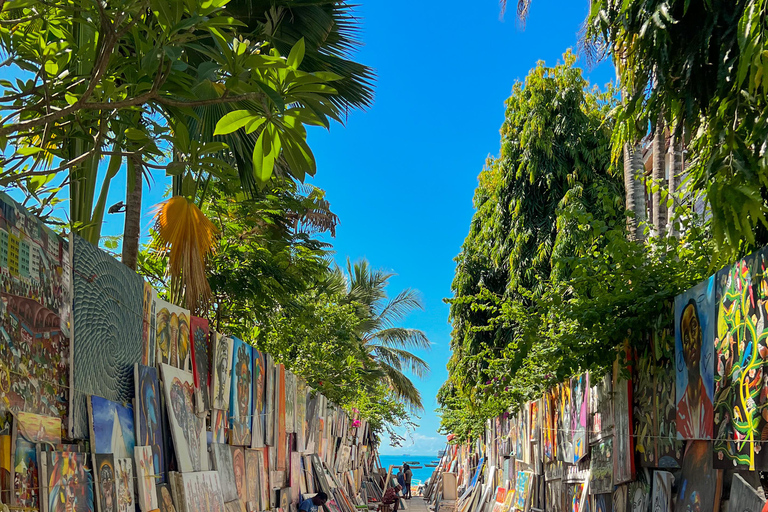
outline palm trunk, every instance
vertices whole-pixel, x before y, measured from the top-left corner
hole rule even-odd
[[[669,171],[668,187],[671,200],[668,212],[669,232],[669,236],[677,236],[678,231],[675,220],[675,211],[677,204],[675,195],[678,191],[683,165],[682,141],[680,137],[672,136],[667,153],[667,164]]]
[[[127,175],[126,204],[124,229],[122,251],[122,262],[127,266],[133,270],[137,269],[138,252],[140,233],[140,226],[142,195],[142,177],[141,166],[136,164],[134,158],[127,158]]]
[[[663,236],[666,230],[667,218],[666,195],[663,193],[665,181],[665,128],[661,116],[659,116],[653,140],[652,189],[652,223],[655,236]]]
[[[634,214],[628,218],[628,235],[631,240],[644,240],[643,225],[646,218],[645,208],[646,206],[644,184],[642,179],[643,175],[642,152],[639,145],[631,146],[625,143],[624,152],[624,175],[626,198],[626,208]]]

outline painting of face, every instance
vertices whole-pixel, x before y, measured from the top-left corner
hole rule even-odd
[[[116,459],[116,484],[118,507],[118,512],[135,512],[134,495],[134,483],[133,460],[129,458],[123,459]]]
[[[675,298],[675,353],[677,416],[676,422],[678,439],[708,439],[712,437],[713,413],[715,310],[715,278],[713,276]]]
[[[163,377],[167,408],[177,463],[181,472],[200,471],[207,471],[208,467],[207,463],[208,459],[205,440],[205,421],[194,412],[194,386],[192,373],[182,371],[164,363],[161,367]]]
[[[191,371],[190,330],[190,312],[156,297],[157,318],[156,323],[156,340],[159,356],[159,362],[171,365],[186,371]]]
[[[48,467],[48,483],[49,487],[48,502],[48,512],[94,512],[93,480],[90,472],[86,467],[86,454],[73,452],[50,452],[50,463]]]
[[[246,502],[248,499],[245,481],[246,474],[245,461],[245,453],[243,448],[237,447],[231,447],[235,487],[238,497],[241,501]]]
[[[230,433],[230,441],[232,445],[250,446],[252,442],[251,428],[252,398],[253,385],[252,380],[252,352],[250,346],[237,338],[233,338],[234,342],[234,364],[232,372],[231,403],[230,413],[232,429]]]
[[[232,338],[226,337],[214,332],[214,360],[214,368],[212,378],[212,408],[223,411],[229,409],[231,378],[231,372],[233,361],[233,348],[234,342]]]
[[[151,446],[155,465],[159,475],[158,483],[165,482],[165,453],[162,435],[161,411],[158,374],[157,369],[153,367],[142,366],[137,364],[134,369],[134,378],[136,385],[136,436],[141,446]]]
[[[96,485],[98,500],[98,512],[117,512],[118,508],[115,475],[114,456],[110,454],[96,454],[94,458],[95,473],[97,476],[96,481]]]

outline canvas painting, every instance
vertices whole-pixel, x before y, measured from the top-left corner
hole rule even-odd
[[[557,387],[548,390],[544,393],[544,397],[542,401],[542,436],[543,454],[545,462],[551,462],[557,460],[557,416],[559,411],[556,400],[557,395],[556,393]]]
[[[117,498],[118,508],[118,512],[135,512],[134,491],[134,482],[133,461],[131,458],[115,459],[116,483]]]
[[[88,398],[88,411],[90,418],[90,437],[92,454],[113,454],[115,458],[132,458],[135,444],[134,429],[134,415],[132,406],[119,404],[98,396],[93,395]]]
[[[186,371],[191,371],[190,315],[189,311],[156,297],[155,301],[156,315],[156,332],[157,360],[158,364],[167,364]]]
[[[160,512],[176,512],[176,510],[172,496],[169,484],[165,483],[163,484],[157,484],[156,491],[158,502]]]
[[[285,366],[279,363],[276,367],[275,398],[276,408],[275,412],[276,426],[276,437],[275,441],[276,453],[276,465],[275,469],[278,471],[286,471],[287,437],[285,423],[286,409],[285,386]]]
[[[208,460],[206,446],[205,421],[194,413],[194,386],[192,374],[178,369],[167,364],[161,364],[168,415],[176,458],[179,469],[182,473],[196,471],[208,471]]]
[[[214,332],[213,333],[214,347],[213,360],[214,365],[212,369],[211,384],[211,395],[213,409],[224,411],[229,409],[232,364],[233,364],[233,347],[234,343],[233,339]]]
[[[631,381],[624,379],[621,375],[618,359],[614,363],[612,388],[614,392],[614,415],[615,429],[613,459],[614,463],[614,484],[619,484],[633,480],[635,472],[634,463],[633,429],[632,418]]]
[[[675,298],[675,350],[677,426],[678,439],[708,439],[712,438],[713,414],[714,368],[715,311],[715,276],[712,276]]]
[[[72,235],[73,243],[74,326],[73,331],[73,390],[71,398],[72,418],[72,438],[88,439],[89,431],[87,400],[88,395],[97,395],[118,404],[130,403],[134,396],[133,373],[135,364],[141,362],[143,346],[143,309],[144,281],[138,274],[113,257],[77,235]]]
[[[203,471],[205,472],[187,473],[181,473],[184,499],[184,509],[188,512],[225,512],[223,496],[218,473],[214,471]]]
[[[118,512],[118,503],[115,476],[115,460],[113,454],[97,454],[93,456],[94,458],[94,465],[95,483],[97,502],[97,508],[98,512]]]
[[[758,492],[737,473],[734,473],[731,488],[729,504],[728,510],[736,512],[761,512],[765,504],[765,501]]]
[[[630,483],[628,487],[629,503],[628,505],[630,512],[647,512],[651,499],[651,487],[644,482],[639,481],[635,481]]]
[[[635,447],[640,465],[646,467],[677,468],[682,457],[683,442],[677,439],[675,388],[675,371],[673,363],[673,338],[670,331],[662,330],[655,333],[648,346],[637,358],[637,373],[633,380],[634,396]]]
[[[71,269],[67,242],[48,228],[38,219],[4,193],[0,191],[0,243],[8,250],[0,252],[0,336],[5,342],[0,344],[0,409],[4,410],[25,411],[66,420],[68,414],[70,374],[71,299],[70,295]],[[21,367],[26,371],[15,371]]]
[[[230,406],[230,445],[250,446],[252,442],[251,426],[253,385],[252,380],[253,371],[252,366],[252,351],[251,346],[237,338],[233,338],[233,351],[234,357],[231,375],[232,380]]]
[[[591,508],[592,512],[613,512],[612,494],[598,494],[592,495],[592,499],[593,503]]]
[[[295,408],[296,400],[295,377],[292,372],[286,370],[286,380],[285,384],[286,390],[286,421],[285,419],[287,433],[295,433]]]
[[[297,376],[296,379],[296,416],[295,420],[296,424],[296,449],[299,453],[303,453],[306,448],[306,418],[307,386],[304,380]]]
[[[275,420],[274,416],[275,408],[275,399],[276,395],[275,390],[275,370],[274,361],[271,355],[265,354],[265,433],[265,446],[275,446]]]
[[[209,374],[210,376],[211,344],[209,326],[208,320],[202,318],[190,316],[190,325],[192,365],[195,387],[196,409],[198,413],[210,410],[211,406],[209,393],[210,385]]]
[[[585,499],[589,497],[584,495],[585,485],[583,482],[577,482],[575,483],[569,483],[565,484],[566,489],[565,506],[565,510],[568,512],[585,512],[584,507],[589,502]]]
[[[558,443],[557,452],[558,459],[571,464],[574,458],[573,433],[571,426],[571,410],[572,406],[571,399],[571,390],[570,383],[561,383],[557,385],[558,391],[558,402],[559,406],[557,438]]]
[[[590,402],[589,441],[593,443],[605,437],[613,434],[613,410],[612,377],[609,372],[601,378],[594,381],[591,374],[589,378],[592,385],[590,393]]]
[[[148,282],[144,282],[143,292],[142,325],[142,344],[141,359],[140,363],[145,366],[157,366],[156,357],[157,353],[156,340],[156,305],[155,300],[156,292]]]
[[[290,486],[292,490],[292,503],[297,506],[298,504],[300,489],[301,465],[301,454],[297,452],[290,452]],[[352,472],[346,472],[349,481],[349,478]],[[351,483],[351,487],[355,487],[354,483]]]
[[[55,445],[61,444],[62,420],[58,417],[45,416],[33,413],[18,411],[14,416],[19,435],[21,435],[28,441],[34,443],[45,443]]]
[[[712,443],[707,441],[694,441],[687,444],[683,460],[680,481],[675,483],[678,490],[675,509],[678,512],[687,512],[691,510],[715,510],[715,501],[722,483],[722,473],[712,467]]]
[[[253,373],[253,398],[252,435],[251,448],[260,448],[264,446],[265,436],[265,423],[266,419],[265,410],[265,364],[264,355],[254,348],[252,349],[253,361],[252,367]]]
[[[93,480],[91,473],[87,468],[86,459],[88,455],[84,453],[68,452],[50,452],[49,457],[50,461],[48,465],[48,512],[94,512]]]
[[[577,462],[587,455],[588,450],[587,426],[589,411],[589,387],[588,374],[585,373],[571,379],[572,398],[571,403],[571,427],[573,438],[574,457],[572,460],[573,464]]]
[[[163,439],[163,420],[158,372],[156,368],[136,364],[134,374],[134,380],[136,388],[135,431],[137,443],[143,446],[148,446],[152,448],[154,464],[156,471],[160,476],[158,483],[165,482],[166,462],[166,457]]]
[[[630,512],[629,503],[629,484],[623,484],[615,487],[613,494],[613,498],[612,503],[614,512]]]
[[[531,472],[519,471],[516,478],[515,497],[515,508],[524,512],[526,509],[526,505],[528,501],[531,488],[531,480],[533,475]]]
[[[238,498],[238,494],[235,482],[232,453],[229,445],[216,443],[211,445],[211,452],[214,470],[218,471],[223,498],[225,502],[233,501]]]
[[[250,512],[258,512],[262,510],[261,505],[260,488],[261,484],[260,480],[258,450],[245,450],[245,471],[246,475],[245,479],[246,485],[247,507]]]
[[[652,501],[652,508],[654,512],[671,512],[672,498],[672,492],[673,474],[667,471],[654,471],[653,474]]]
[[[546,510],[549,512],[563,512],[563,485],[561,479],[554,479],[546,482]]]
[[[238,499],[244,504],[247,500],[246,478],[245,457],[245,449],[241,447],[230,446],[233,465],[233,471],[235,487]]]
[[[763,249],[718,272],[716,288],[717,327],[715,342],[716,362],[714,412],[714,462],[716,468],[737,467],[753,470],[768,470],[768,450],[761,448],[754,442],[768,439],[768,423],[765,412],[768,405],[768,393],[763,392],[766,377],[765,363],[768,356],[768,333],[765,329],[766,305],[768,298],[768,277],[765,272],[768,251]]]
[[[261,510],[269,509],[270,495],[268,460],[265,453],[271,449],[269,448],[265,448],[262,450],[257,451],[256,455],[259,475],[260,487]]]
[[[37,453],[35,445],[22,437],[15,429],[12,435],[12,445],[13,449],[11,478],[13,487],[11,495],[11,504],[16,506],[32,508],[36,508],[39,503],[39,477]]]
[[[211,421],[212,443],[226,443],[226,412],[221,410],[213,409],[211,412]]]
[[[134,455],[138,495],[138,502],[142,512],[150,512],[158,508],[158,500],[156,492],[155,472],[152,448],[149,446],[137,446],[134,451]]]
[[[590,463],[589,490],[590,494],[600,494],[611,493],[613,490],[613,462],[612,458],[613,452],[613,437],[606,437],[591,446]]]
[[[282,488],[279,492],[279,508],[285,511],[290,509],[291,499],[291,488]]]

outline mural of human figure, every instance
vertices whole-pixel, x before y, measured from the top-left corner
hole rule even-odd
[[[684,439],[699,439],[711,437],[711,430],[713,423],[713,406],[704,384],[701,369],[701,358],[703,338],[697,303],[694,299],[690,299],[684,307],[679,320],[679,327],[681,335],[683,361],[687,369],[687,387],[677,406],[677,424],[678,436]]]

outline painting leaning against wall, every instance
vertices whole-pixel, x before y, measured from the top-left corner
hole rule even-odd
[[[765,418],[768,414],[768,395],[764,392],[767,376],[765,366],[768,355],[768,331],[765,327],[768,297],[768,275],[765,270],[768,259],[768,249],[763,249],[718,272],[716,276],[717,286],[716,290],[717,328],[715,342],[715,351],[714,450],[714,464],[716,468],[738,467],[753,470],[768,470],[768,450],[763,445],[764,439],[768,438],[768,422]]]
[[[48,228],[38,219],[4,193],[0,192],[0,335],[4,342],[0,344],[0,410],[8,408],[13,411],[25,411],[68,419],[70,342],[72,316],[70,295],[71,271],[68,243]]]

